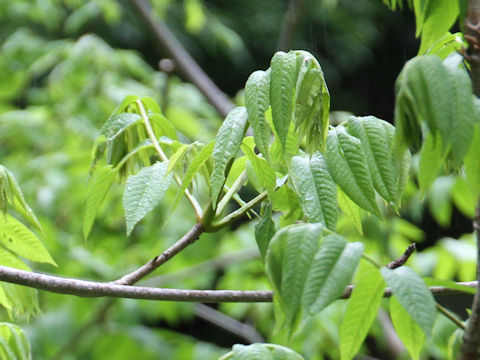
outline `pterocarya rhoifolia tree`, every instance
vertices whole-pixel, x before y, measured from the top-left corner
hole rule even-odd
[[[115,183],[122,183],[127,235],[162,202],[168,189],[177,189],[170,207],[172,213],[184,197],[191,206],[191,228],[181,239],[134,271],[108,283],[79,280],[35,273],[21,258],[34,262],[55,263],[36,235],[44,231],[27,203],[13,174],[4,167],[0,167],[0,257],[0,303],[12,316],[22,307],[38,312],[36,295],[31,288],[88,297],[113,297],[170,301],[205,302],[273,302],[276,326],[274,338],[278,344],[264,343],[237,345],[220,359],[302,359],[301,355],[288,347],[295,347],[295,338],[312,325],[316,315],[333,303],[348,299],[340,327],[339,347],[342,359],[351,359],[358,354],[382,306],[388,308],[395,331],[413,358],[420,358],[425,342],[431,335],[437,315],[444,316],[459,328],[450,335],[449,350],[451,358],[478,359],[480,344],[480,303],[476,281],[459,282],[423,278],[406,264],[415,247],[412,243],[400,257],[381,263],[363,239],[363,220],[389,221],[402,213],[402,196],[411,174],[424,195],[441,174],[455,180],[460,199],[477,199],[480,195],[480,106],[476,96],[480,91],[480,1],[425,1],[409,0],[407,5],[415,12],[417,33],[422,38],[418,55],[406,63],[396,82],[395,126],[374,116],[349,116],[336,125],[330,123],[330,95],[321,66],[312,54],[299,50],[275,53],[268,69],[252,72],[245,85],[244,104],[230,111],[211,142],[186,142],[152,97],[127,96],[105,122],[94,145],[91,173],[85,194],[83,237],[89,236],[102,203]],[[256,222],[254,234],[266,275],[273,291],[233,290],[188,290],[132,286],[206,234],[236,225],[239,220]],[[1,358],[29,358],[28,343],[21,329],[14,324],[2,323],[0,349]],[[465,321],[435,301],[434,294],[475,294],[469,318]],[[473,219],[478,242],[480,238],[480,204]],[[464,33],[451,34],[449,30],[459,19]],[[256,194],[245,199],[244,187],[254,188]],[[387,1],[393,9],[402,3]]]

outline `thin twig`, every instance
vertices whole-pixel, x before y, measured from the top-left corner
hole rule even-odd
[[[152,259],[141,267],[117,280],[110,283],[112,284],[121,285],[133,285],[141,279],[149,274],[191,244],[195,242],[204,231],[203,227],[200,223],[196,223],[183,237],[161,254]]]
[[[163,21],[159,18],[154,18],[152,8],[148,1],[144,0],[131,0],[131,1],[150,28],[154,36],[161,48],[166,50],[169,56],[173,58],[181,73],[199,89],[205,97],[217,110],[224,118],[234,107],[234,105],[227,97],[204,72],[176,38]]]
[[[167,157],[161,148],[158,142],[142,103],[139,98],[136,102],[141,116],[144,122],[149,137],[153,144],[155,149],[160,157],[161,160],[165,162],[169,162]],[[185,189],[185,195],[191,204],[195,212],[197,221],[199,221],[202,217],[202,211],[201,207],[195,197],[190,193],[188,189]],[[181,188],[182,182],[178,175],[174,174],[174,179]]]
[[[111,297],[153,300],[197,302],[211,303],[220,302],[271,302],[273,298],[273,291],[248,291],[226,290],[187,290],[143,287],[81,280],[37,273],[26,271],[0,265],[0,280],[11,283],[56,293],[74,295],[84,297]],[[428,289],[435,294],[465,293],[463,291],[442,286],[433,286]],[[340,299],[350,298],[354,286],[348,286]],[[471,287],[478,287],[478,281],[462,282],[456,284]],[[389,287],[384,290],[384,297],[389,297],[393,294]]]
[[[276,47],[277,51],[286,51],[290,50],[292,44],[292,40],[299,22],[301,15],[303,7],[303,0],[290,0],[282,23],[281,30],[277,43]]]
[[[387,268],[392,269],[398,268],[406,263],[411,255],[412,255],[416,248],[416,243],[411,243],[407,248],[403,254],[386,265]]]
[[[466,328],[465,324],[452,313],[440,304],[436,303],[436,306],[439,311],[445,316],[458,326],[460,329],[465,330]]]

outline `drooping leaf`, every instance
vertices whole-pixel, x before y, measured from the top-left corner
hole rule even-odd
[[[255,227],[255,237],[261,256],[264,261],[266,255],[269,243],[275,233],[275,225],[272,219],[272,205],[269,203],[265,208],[264,212],[262,217]]]
[[[99,209],[99,208],[116,176],[117,172],[113,170],[111,165],[106,165],[99,169],[96,169],[89,181],[86,191],[85,200],[85,210],[82,227],[84,238],[87,239]]]
[[[327,137],[327,149],[326,158],[329,172],[345,194],[359,206],[381,218],[382,216],[375,200],[375,193],[373,184],[368,167],[366,157],[359,139],[348,134],[341,125],[333,130],[330,130]]]
[[[300,60],[300,65],[298,77],[296,85],[295,104],[295,124],[299,131],[299,138],[302,139],[306,135],[307,152],[312,153],[318,150],[324,150],[329,122],[330,97],[322,69],[318,62],[310,53],[303,51],[296,51],[297,57],[297,64]]]
[[[116,108],[110,118],[114,116],[115,115],[125,112],[132,103],[136,102],[137,99],[139,99],[139,97],[135,95],[127,95],[122,101]]]
[[[168,164],[167,173],[170,173],[183,159],[185,155],[189,149],[189,145],[185,144],[184,143],[170,158]]]
[[[320,152],[316,152],[311,158],[307,158],[298,156],[292,158],[290,173],[292,180],[296,190],[299,195],[302,208],[309,221],[321,223],[331,230],[335,232],[337,215],[336,186],[328,171],[326,162]]]
[[[450,68],[442,63],[438,56],[430,55],[415,58],[407,62],[397,80],[396,86],[397,94],[396,98],[395,121],[400,139],[409,145],[418,146],[420,142],[420,124],[424,123],[427,127],[429,132],[435,135],[439,132],[441,136],[444,153],[448,150],[454,166],[458,166],[467,152],[473,135],[474,115],[474,100],[470,81],[465,71],[455,68]]]
[[[392,270],[385,267],[381,268],[381,272],[383,277],[386,281],[395,296],[406,311],[412,318],[423,330],[426,334],[430,334],[435,318],[436,311],[435,302],[433,297],[427,286],[420,276],[413,270],[406,266],[402,266]]]
[[[273,57],[271,61],[270,99],[272,110],[273,125],[283,150],[285,153],[286,139],[293,116],[295,88],[296,82],[296,55],[292,52],[288,53],[278,52]]]
[[[0,356],[2,359],[21,360],[31,360],[30,346],[26,336],[22,330],[17,325],[3,322],[4,323],[0,323]]]
[[[265,118],[265,113],[270,105],[270,73],[265,71],[255,71],[249,77],[245,86],[245,103],[248,114],[248,119],[253,129],[255,143],[260,151],[268,161],[269,158],[269,146],[271,135],[270,128]]]
[[[215,144],[213,151],[213,171],[210,179],[212,202],[214,209],[216,205],[232,163],[239,150],[246,129],[248,114],[245,107],[238,107],[229,112],[229,113],[219,129],[217,133]]]
[[[123,199],[123,204],[126,218],[127,230],[127,237],[131,233],[135,225],[157,206],[170,185],[173,174],[167,174],[167,168],[168,164],[165,162],[158,162],[153,165],[142,169],[135,175],[131,175],[126,182]]]
[[[108,141],[112,141],[120,135],[127,129],[132,126],[142,121],[141,116],[135,113],[120,113],[109,118],[105,123],[101,129],[100,132]]]
[[[280,308],[284,317],[283,322],[289,329],[290,334],[295,331],[300,321],[304,323],[340,296],[349,282],[357,265],[363,250],[363,245],[359,243],[348,243],[339,236],[328,235],[320,246],[323,227],[319,224],[297,224],[278,231],[270,242],[266,258],[266,270],[276,295],[274,301]]]
[[[365,339],[371,326],[377,315],[384,293],[385,283],[379,271],[376,268],[369,271],[363,275],[355,286],[352,294],[349,300],[347,308],[343,318],[340,330],[340,351],[342,360],[350,360],[356,355]]]
[[[426,338],[424,331],[422,329],[405,309],[397,299],[396,296],[390,297],[390,314],[395,331],[410,354],[413,360],[416,360],[420,358],[420,353]]]
[[[428,190],[433,182],[437,176],[440,169],[442,165],[443,159],[443,151],[441,141],[439,137],[435,137],[433,134],[429,133],[426,137],[422,146],[420,158],[419,173],[419,184],[420,190],[424,193]]]
[[[394,144],[394,136],[395,130],[393,126],[385,121],[372,116],[362,117],[355,117],[351,116],[348,121],[348,132],[360,140],[367,159],[367,164],[376,190],[387,202],[395,204],[400,195],[397,194],[398,188],[395,177],[395,163],[392,157],[392,152]]]
[[[0,215],[0,242],[9,250],[31,261],[47,263],[57,266],[55,262],[50,255],[41,242],[32,231],[31,231],[22,223],[8,214],[4,215],[6,216]]]

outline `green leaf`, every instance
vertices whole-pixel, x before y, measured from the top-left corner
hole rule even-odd
[[[475,199],[480,195],[480,161],[479,157],[480,151],[480,126],[478,123],[475,127],[474,137],[471,144],[470,148],[467,153],[465,159],[465,169],[466,179]]]
[[[42,232],[43,230],[33,211],[26,201],[19,185],[14,176],[8,169],[0,165],[0,211],[4,213],[6,212],[6,206],[8,201],[14,210],[18,213],[33,226]]]
[[[213,171],[210,180],[212,203],[215,209],[221,192],[232,163],[239,150],[246,128],[248,115],[245,107],[238,107],[229,112],[229,113],[219,129],[216,138],[215,145],[213,151]]]
[[[397,296],[390,297],[390,314],[392,322],[397,334],[407,349],[414,360],[419,359],[420,357],[420,353],[426,338],[425,334],[421,327],[417,324],[411,316],[404,308],[396,297]]]
[[[391,270],[385,267],[381,268],[382,275],[391,289],[393,293],[407,312],[412,318],[423,330],[426,334],[430,334],[435,319],[436,309],[434,299],[426,284],[418,274],[410,268],[406,266],[402,266],[393,270]]]
[[[321,223],[331,230],[335,232],[337,216],[336,186],[328,171],[326,162],[320,152],[316,152],[311,158],[296,156],[292,158],[290,170],[290,175],[296,190],[299,195],[301,205],[304,212],[310,222],[317,222]]]
[[[303,51],[296,51],[298,59],[296,60],[301,62],[296,86],[295,105],[295,122],[296,126],[299,130],[299,138],[301,139],[306,136],[307,151],[311,153],[317,150],[324,150],[326,138],[328,130],[329,120],[330,96],[321,67],[318,62],[310,53]]]
[[[170,173],[182,160],[189,149],[189,145],[185,144],[184,143],[170,158],[168,164],[167,173]]]
[[[452,280],[437,279],[431,278],[423,278],[423,279],[427,286],[441,286],[449,289],[456,290],[469,294],[475,294],[476,290],[476,288],[474,287],[463,285],[456,282]]]
[[[140,115],[133,113],[122,113],[113,116],[108,119],[101,129],[100,132],[108,141],[112,141],[132,126],[142,121],[142,119]]]
[[[421,25],[420,30],[417,30],[417,36],[421,30],[421,43],[419,51],[419,54],[424,54],[434,43],[448,32],[457,19],[459,12],[458,1],[453,1],[441,2],[433,0],[427,0],[425,2],[422,20],[423,24]]]
[[[330,130],[327,137],[327,149],[326,158],[329,172],[345,194],[359,206],[381,218],[382,216],[376,202],[374,188],[367,163],[367,159],[362,147],[360,140],[346,133],[345,129],[341,125],[333,130]]]
[[[275,293],[274,301],[280,308],[284,317],[283,322],[289,329],[289,334],[295,331],[300,320],[304,323],[340,296],[350,281],[357,266],[363,250],[363,245],[359,243],[347,243],[342,237],[330,235],[325,238],[321,247],[320,242],[323,227],[319,224],[298,224],[279,230],[270,242],[266,258],[266,270]]]
[[[360,140],[367,160],[367,164],[376,190],[387,202],[395,204],[399,198],[398,189],[398,185],[395,178],[395,163],[392,158],[392,151],[394,144],[393,140],[394,138],[395,130],[393,126],[385,121],[372,116],[362,117],[355,117],[351,116],[348,121],[348,132]]]
[[[422,193],[425,193],[430,187],[437,176],[439,171],[442,166],[443,160],[443,153],[441,141],[438,136],[434,136],[432,133],[428,133],[426,137],[422,146],[420,157],[419,172],[419,186]]]
[[[3,322],[4,323],[0,323],[0,356],[2,359],[21,360],[30,360],[31,358],[30,347],[27,338],[22,330],[17,325]]]
[[[292,120],[296,80],[296,55],[292,53],[277,52],[273,57],[271,63],[270,99],[272,110],[273,125],[283,150],[285,153],[286,141],[289,127]]]
[[[354,288],[352,295],[349,300],[347,308],[341,324],[340,333],[340,344],[341,360],[347,360],[352,359],[357,353],[366,337],[371,326],[377,315],[384,293],[385,283],[378,269],[375,268],[364,274]]]
[[[294,351],[286,347],[275,344],[269,344],[255,343],[250,345],[245,345],[235,344],[232,349],[231,355],[233,355],[233,360],[303,360],[303,357]],[[223,356],[222,359],[227,359],[232,357],[227,357]]]
[[[125,212],[127,228],[127,237],[131,233],[135,225],[157,206],[170,185],[172,178],[172,174],[167,174],[167,168],[168,164],[165,162],[157,162],[151,166],[143,168],[135,175],[131,175],[128,179],[126,183],[123,199],[123,205]]]
[[[268,245],[275,233],[275,225],[272,219],[272,205],[269,203],[265,208],[263,216],[260,220],[255,226],[255,238],[261,255],[263,260],[265,260],[266,252],[267,254]]]
[[[274,169],[270,165],[266,160],[256,155],[252,148],[248,144],[244,141],[251,138],[245,138],[243,143],[241,146],[242,151],[247,157],[253,167],[255,174],[256,179],[257,179],[262,190],[267,190],[270,196],[272,195],[275,188],[276,182],[276,178]]]
[[[135,95],[127,95],[117,107],[114,111],[110,118],[117,114],[119,114],[125,112],[131,104],[136,102],[137,99],[139,99],[139,97]]]
[[[113,170],[111,165],[106,165],[99,169],[96,169],[89,181],[86,191],[85,200],[85,210],[82,227],[84,238],[87,239],[101,204],[105,198],[106,195],[117,174],[117,171]]]
[[[32,232],[23,224],[8,214],[4,215],[0,215],[0,241],[6,248],[19,255],[31,261],[47,263],[57,266],[55,262],[36,235]]]
[[[476,197],[471,195],[472,193],[465,179],[460,177],[457,177],[451,191],[451,195],[454,203],[457,208],[465,215],[471,219],[473,219],[475,215]]]
[[[265,113],[270,105],[270,73],[263,71],[256,71],[251,74],[246,83],[245,88],[245,103],[248,114],[248,119],[253,129],[255,142],[260,152],[264,155],[267,160],[269,159],[269,146],[271,135],[270,128],[265,118]]]
[[[337,186],[337,192],[338,196],[337,198],[338,204],[340,208],[345,215],[353,224],[356,229],[360,235],[363,235],[362,225],[361,210],[359,206],[355,203]]]
[[[182,179],[182,185],[178,191],[175,199],[173,204],[171,212],[178,206],[179,202],[185,191],[191,183],[195,176],[205,164],[209,159],[214,147],[214,141],[212,141],[196,154],[192,160],[185,174]]]
[[[469,147],[473,133],[475,111],[471,85],[468,75],[464,70],[446,67],[437,56],[430,55],[415,58],[407,62],[397,80],[396,87],[397,91],[395,115],[395,122],[399,131],[399,139],[410,145],[418,146],[420,142],[420,123],[424,122],[431,133],[435,135],[438,131],[441,135],[444,155],[448,152],[453,161],[453,166],[459,166]]]

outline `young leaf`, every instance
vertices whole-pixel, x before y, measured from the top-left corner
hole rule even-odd
[[[4,323],[0,323],[0,356],[2,359],[23,360],[27,360],[31,359],[30,347],[27,338],[22,330],[17,325],[3,322]]]
[[[212,202],[214,209],[216,205],[232,163],[239,150],[246,128],[248,115],[245,107],[237,107],[230,112],[221,126],[218,131],[213,152],[213,171],[210,179]]]
[[[189,149],[189,145],[185,144],[184,143],[170,158],[168,164],[167,173],[170,173],[182,160],[185,155]]]
[[[321,246],[319,245],[322,229],[321,224],[302,224],[288,227],[278,231],[270,242],[266,258],[266,270],[275,292],[275,301],[279,306],[284,316],[284,323],[289,329],[290,334],[295,331],[300,320],[304,323],[340,296],[350,281],[361,257],[364,246],[360,243],[347,243],[342,237],[331,235],[327,236]]]
[[[425,283],[422,279],[415,271],[410,268],[402,265],[401,267],[391,270],[385,267],[381,268],[381,272],[383,277],[400,303],[412,318],[423,330],[426,334],[430,334],[435,318],[436,311],[435,302],[433,296]]]
[[[86,191],[85,202],[85,212],[82,226],[84,238],[87,239],[97,214],[98,210],[115,178],[117,171],[113,170],[111,165],[107,165],[99,169],[96,169],[92,177],[89,181]]]
[[[356,138],[346,133],[345,129],[341,125],[335,129],[329,131],[327,138],[327,149],[326,158],[329,172],[345,194],[359,206],[381,218],[382,216],[376,202],[374,188],[368,167],[367,160],[360,141]]]
[[[296,86],[295,103],[295,122],[296,126],[299,130],[299,137],[302,138],[306,135],[307,150],[311,153],[317,150],[323,151],[328,130],[329,120],[330,97],[321,67],[314,57],[307,52],[301,51],[296,51],[298,59],[296,60],[301,62]]]
[[[414,320],[397,299],[395,295],[390,298],[390,314],[393,325],[397,334],[409,352],[413,360],[416,360],[420,358],[420,353],[426,338],[424,331],[422,329]]]
[[[331,230],[335,232],[337,216],[336,186],[328,171],[326,161],[320,153],[316,152],[310,159],[304,157],[296,156],[292,158],[290,170],[290,175],[296,190],[299,195],[302,208],[309,221],[321,223]]]
[[[130,105],[133,103],[135,103],[138,98],[139,100],[139,97],[135,95],[127,95],[117,107],[114,111],[110,118],[114,116],[115,115],[125,112],[129,106]]]
[[[168,164],[165,162],[158,162],[151,166],[143,168],[135,175],[131,175],[126,182],[123,199],[123,204],[125,212],[127,228],[127,237],[131,233],[135,225],[157,206],[171,183],[172,174],[167,174],[167,168]]]
[[[55,262],[52,258],[39,239],[23,224],[8,214],[0,215],[0,241],[6,248],[19,255],[31,261],[47,263],[57,266]]]
[[[338,196],[337,198],[338,204],[341,210],[350,221],[352,221],[353,225],[360,235],[363,235],[362,224],[361,214],[361,210],[359,206],[355,203],[337,186],[337,192]]]
[[[4,214],[6,210],[7,201],[9,201],[13,209],[21,215],[33,226],[42,232],[43,230],[33,211],[26,201],[19,185],[14,176],[8,169],[0,165],[0,209]]]
[[[304,322],[340,297],[351,280],[359,262],[363,251],[363,244],[358,242],[352,243],[348,243],[341,237],[337,235],[327,235],[315,257],[309,270],[305,288],[302,297],[302,304],[305,310],[303,317]]]
[[[275,225],[272,219],[272,206],[270,202],[265,208],[263,216],[260,220],[255,226],[255,238],[261,255],[263,260],[265,260],[266,253],[268,248],[268,245],[275,233]]]
[[[185,191],[188,187],[192,181],[195,175],[196,175],[209,159],[214,147],[214,142],[212,141],[196,154],[192,160],[185,174],[182,179],[182,185],[178,191],[175,199],[173,204],[171,212],[177,207],[179,202]]]
[[[269,146],[271,135],[270,128],[265,118],[265,114],[270,104],[270,73],[263,71],[255,71],[249,77],[245,86],[245,103],[248,114],[248,119],[253,129],[255,142],[260,152],[264,155],[267,160],[269,159]]]
[[[384,292],[385,283],[379,271],[375,268],[364,274],[356,285],[350,298],[348,304],[340,329],[340,351],[342,360],[350,360],[356,355],[368,333],[380,307]]]
[[[277,52],[273,57],[271,61],[270,99],[272,110],[273,125],[283,150],[285,152],[286,140],[290,124],[292,120],[296,80],[296,55],[292,53]]]
[[[417,28],[417,37],[421,30],[421,44],[419,50],[419,54],[424,54],[435,42],[437,40],[447,33],[455,22],[459,13],[458,1],[449,1],[445,3],[438,2],[438,1],[431,0],[429,1],[414,1],[416,2],[425,4],[423,9],[422,23],[419,31]]]
[[[398,187],[395,180],[394,162],[391,155],[395,130],[394,127],[385,121],[372,116],[362,117],[355,117],[351,116],[348,121],[348,132],[360,140],[367,160],[367,164],[373,181],[373,184],[378,193],[389,203],[395,203],[399,197],[397,193]]]
[[[435,180],[442,165],[443,159],[443,151],[441,141],[439,136],[435,136],[431,133],[428,133],[426,137],[422,146],[420,158],[419,173],[419,184],[420,190],[424,193],[429,189],[434,180]]]
[[[142,121],[142,119],[140,115],[133,113],[122,113],[113,116],[108,119],[101,129],[100,132],[108,141],[112,141],[130,127]]]
[[[244,142],[241,146],[242,151],[247,157],[254,170],[256,179],[257,179],[262,190],[267,190],[271,196],[275,188],[276,182],[276,178],[274,169],[270,165],[266,160],[256,155],[252,148],[245,142],[248,139],[252,139],[248,137],[244,139]]]

